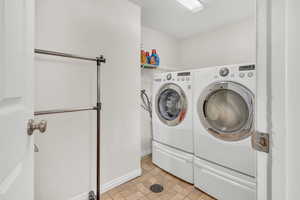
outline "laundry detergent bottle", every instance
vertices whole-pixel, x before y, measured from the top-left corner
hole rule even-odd
[[[141,64],[146,64],[147,62],[146,52],[143,50],[141,50]]]
[[[154,65],[159,66],[160,62],[160,59],[157,53],[156,49],[152,49],[151,59],[150,60],[150,64]]]
[[[147,50],[146,53],[147,64],[150,64],[151,58],[150,54]]]

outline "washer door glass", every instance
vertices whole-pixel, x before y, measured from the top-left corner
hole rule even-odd
[[[206,128],[209,133],[218,138],[227,141],[238,141],[244,139],[252,134],[253,126],[253,117],[254,113],[253,102],[253,95],[248,89],[241,85],[233,82],[221,82],[210,85],[206,88],[203,93],[200,97],[198,103],[198,111],[202,125]]]
[[[164,123],[170,126],[174,126],[179,124],[184,119],[186,112],[187,104],[186,97],[183,91],[178,85],[172,84],[165,84],[160,90],[157,96],[156,103],[157,103],[156,110],[160,120]]]
[[[249,115],[249,110],[247,104],[240,94],[230,90],[224,90],[224,89],[216,92],[209,96],[204,106],[204,110],[206,117],[206,119],[211,126],[218,131],[226,133],[230,133],[235,132],[242,129],[248,121]]]

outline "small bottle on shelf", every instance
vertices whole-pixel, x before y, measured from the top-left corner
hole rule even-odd
[[[150,61],[150,64],[154,65],[159,66],[160,62],[160,59],[157,53],[156,49],[152,49],[152,53]]]
[[[150,64],[150,61],[151,57],[149,52],[147,50],[146,52],[146,56],[147,62],[145,63]]]
[[[143,50],[141,50],[141,64],[146,64],[147,62],[146,52]]]

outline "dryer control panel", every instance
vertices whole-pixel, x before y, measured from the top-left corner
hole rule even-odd
[[[241,66],[235,65],[237,66],[225,66],[221,68],[218,69],[218,75],[215,75],[215,78],[233,78],[238,77],[242,79],[245,78],[250,78],[254,77],[255,73],[255,65],[239,65]]]
[[[240,78],[244,78],[246,75],[248,78],[252,78],[254,76],[254,72],[253,72],[255,69],[255,65],[242,65],[244,66],[239,66],[239,76]]]

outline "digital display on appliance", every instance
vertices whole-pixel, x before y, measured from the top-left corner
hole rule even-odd
[[[239,71],[244,71],[255,70],[255,65],[244,65],[246,66],[241,66],[239,67]]]
[[[192,74],[189,72],[181,72],[176,74],[178,75],[176,76],[190,76]]]

